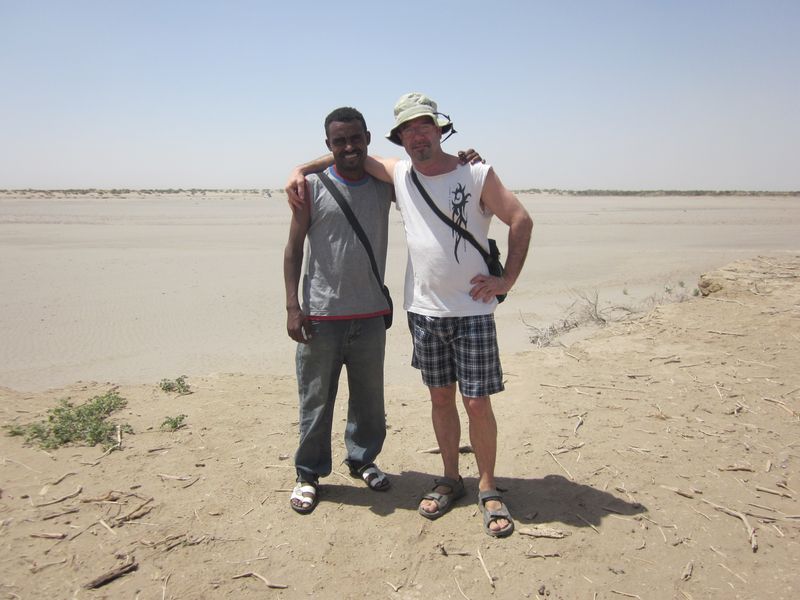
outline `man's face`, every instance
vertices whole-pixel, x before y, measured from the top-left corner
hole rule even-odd
[[[363,176],[365,162],[367,155],[367,148],[370,141],[370,134],[364,128],[361,122],[357,120],[344,122],[338,121],[331,121],[328,126],[328,135],[326,142],[328,149],[333,153],[335,166],[339,173],[357,178]]]
[[[436,125],[431,117],[426,116],[422,116],[407,122],[402,125],[398,132],[401,141],[408,155],[414,160],[422,161],[429,160],[433,155],[434,150],[438,148],[440,144],[441,134],[441,129]]]

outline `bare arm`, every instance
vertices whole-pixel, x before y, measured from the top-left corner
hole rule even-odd
[[[323,171],[333,164],[333,155],[330,153],[296,167],[290,175],[285,188],[289,203],[293,211],[300,207],[304,204],[306,191],[305,180],[306,175]],[[374,156],[367,156],[364,169],[372,176],[387,183],[393,183],[393,175],[395,166],[399,160],[395,158],[385,158]],[[483,162],[483,160],[477,152],[470,148],[465,151],[459,151],[458,156],[459,160],[462,164]]]
[[[504,186],[494,171],[490,169],[483,187],[481,202],[509,228],[508,237],[508,253],[505,265],[505,272],[502,278],[480,275],[476,276],[471,282],[473,286],[471,293],[473,298],[488,302],[496,295],[506,293],[513,287],[521,272],[527,256],[533,225],[532,219],[517,197]]]
[[[287,323],[287,334],[294,340],[300,343],[306,343],[310,337],[310,330],[307,316],[302,313],[298,293],[306,235],[310,224],[310,208],[307,203],[293,210],[290,226],[289,236],[284,253],[284,278],[286,297]]]
[[[394,170],[396,165],[400,159],[394,158],[387,158],[371,155],[367,157],[365,164],[365,170],[372,176],[387,183],[394,183]],[[480,162],[485,162],[475,149],[471,148],[465,151],[459,151],[457,157],[461,164],[476,164]]]
[[[399,159],[393,158],[384,158],[370,155],[366,157],[365,166],[365,170],[373,177],[387,183],[393,183],[394,181],[393,177],[395,165],[399,162]]]

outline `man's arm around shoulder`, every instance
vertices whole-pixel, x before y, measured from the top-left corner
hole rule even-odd
[[[333,164],[333,155],[330,153],[296,167],[291,172],[285,188],[289,204],[293,211],[303,206],[306,201],[306,193],[307,189],[305,179],[306,175],[323,171]],[[393,183],[393,171],[398,159],[367,156],[364,169],[372,176],[387,183]]]
[[[370,155],[366,157],[365,166],[365,170],[373,177],[377,179],[390,184],[394,182],[394,169],[399,160],[395,158],[384,158]]]

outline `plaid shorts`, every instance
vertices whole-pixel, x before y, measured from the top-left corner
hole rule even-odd
[[[502,369],[500,363],[495,324],[493,314],[461,317],[431,317],[409,312],[408,323],[413,341],[412,366],[421,370],[423,382],[428,387],[446,387],[457,381],[462,395],[471,398],[487,396],[504,390]]]

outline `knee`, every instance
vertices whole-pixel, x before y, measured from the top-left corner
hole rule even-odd
[[[483,420],[491,418],[493,415],[490,399],[488,397],[470,398],[464,397],[464,405],[470,419]]]
[[[455,392],[449,388],[430,388],[430,397],[433,408],[437,409],[450,408],[455,408]]]
[[[452,399],[444,397],[439,397],[431,396],[431,402],[433,409],[446,409],[455,407],[455,403]]]

